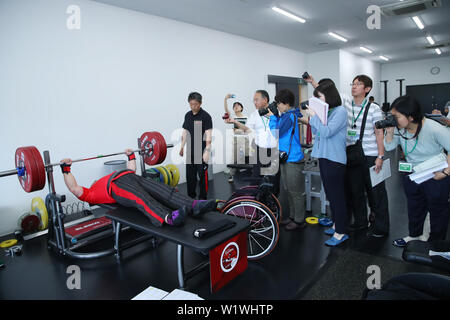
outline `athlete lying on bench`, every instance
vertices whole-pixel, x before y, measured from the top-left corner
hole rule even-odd
[[[108,204],[117,203],[124,206],[136,208],[147,216],[155,226],[159,227],[166,223],[173,226],[182,225],[187,215],[189,214],[195,217],[210,211],[216,210],[216,200],[194,200],[187,196],[180,193],[176,189],[159,182],[136,175],[136,163],[135,156],[131,149],[126,149],[128,159],[127,170],[112,173],[101,178],[93,183],[89,189],[78,185],[74,176],[71,172],[72,159],[63,159],[60,164],[63,174],[65,183],[68,189],[79,199],[92,205],[99,204]]]

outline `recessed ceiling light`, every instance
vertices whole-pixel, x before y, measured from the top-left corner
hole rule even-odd
[[[427,36],[426,38],[428,42],[432,45],[436,44],[435,43],[435,42],[431,36]]]
[[[424,26],[422,22],[418,16],[414,16],[413,18],[412,16],[413,21],[415,22],[417,26],[420,30],[424,29]]]
[[[360,49],[363,51],[370,53],[374,52],[373,51],[367,48],[361,46]]]
[[[435,52],[439,55],[442,53],[440,49],[438,48],[437,49],[436,47]]]
[[[389,61],[389,59],[387,57],[383,56],[379,56],[380,59],[387,61]]]
[[[345,42],[349,41],[345,38],[339,35],[332,32],[329,32],[328,34],[333,37],[344,42]]]
[[[306,22],[306,20],[295,15],[277,7],[272,7],[272,11],[273,10],[281,14],[286,16],[299,22],[304,23]]]

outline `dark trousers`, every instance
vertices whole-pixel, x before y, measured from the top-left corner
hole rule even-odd
[[[407,199],[409,225],[409,236],[416,237],[422,235],[424,222],[428,211],[430,214],[430,237],[427,241],[445,240],[449,221],[449,207],[450,176],[440,180],[431,179],[420,184],[417,184],[410,180],[409,176],[403,176],[403,182],[404,189]]]
[[[345,186],[345,180],[346,166],[343,164],[328,160],[329,159],[319,158],[319,166],[321,179],[325,190],[326,196],[330,204],[332,219],[335,224],[335,229],[338,234],[345,234],[347,231],[347,221],[348,223],[347,214]]]
[[[144,178],[135,174],[127,174],[111,182],[111,197],[123,206],[136,208],[147,216],[155,226],[161,226],[164,222],[166,215],[179,208],[186,206],[192,209],[193,200],[182,194],[175,189],[164,184],[153,180]]]
[[[200,191],[199,198],[203,200],[207,199],[208,185],[208,165],[204,163],[200,164],[186,164],[186,171],[187,187],[188,195],[191,199],[196,197],[197,177],[199,178]]]
[[[252,177],[261,177],[261,168],[266,168],[271,166],[271,161],[272,157],[279,157],[277,148],[261,148],[254,144],[253,145],[256,150],[256,162],[252,169]],[[280,189],[280,184],[281,172],[278,166],[276,169],[276,174],[274,171],[273,175],[270,175],[270,181],[274,186],[273,194],[277,197],[279,197]]]
[[[367,226],[368,224],[367,201],[366,192],[368,193],[368,197],[372,199],[372,207],[375,217],[374,227],[378,231],[388,233],[390,224],[389,217],[388,199],[384,181],[374,187],[371,187],[370,171],[370,167],[374,166],[377,157],[370,156],[366,156],[366,161],[364,165],[356,166],[351,167],[347,166],[346,184],[348,192],[347,193],[347,207],[349,213],[353,214],[354,220],[354,224],[358,226]]]

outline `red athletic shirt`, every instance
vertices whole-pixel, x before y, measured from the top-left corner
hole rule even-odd
[[[83,194],[78,198],[82,201],[87,202],[92,205],[96,204],[107,203],[111,204],[116,202],[110,195],[108,188],[107,190],[108,181],[112,175],[113,175],[117,172],[115,172],[103,177],[92,184],[90,188],[81,187],[83,188]],[[132,171],[127,171],[116,176],[112,181],[126,174],[132,173]]]

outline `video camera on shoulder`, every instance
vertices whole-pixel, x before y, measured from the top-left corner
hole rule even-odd
[[[378,121],[375,123],[375,127],[378,129],[384,129],[390,127],[397,127],[397,123],[396,119],[392,114],[388,114],[386,118],[386,119]]]
[[[270,110],[275,116],[279,116],[278,107],[277,109],[277,104],[274,100],[274,102],[270,103],[268,107],[267,108],[259,109],[258,111],[260,116],[264,116],[265,115],[270,111],[267,110]]]

